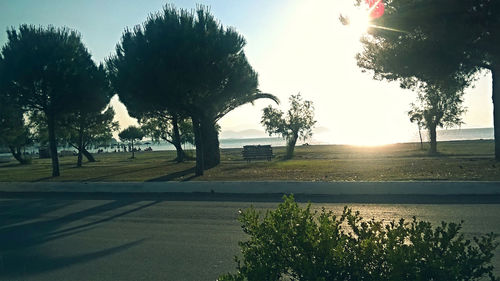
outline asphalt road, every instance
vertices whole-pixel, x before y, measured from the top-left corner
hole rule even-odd
[[[237,242],[245,238],[236,219],[240,208],[249,207],[251,203],[244,202],[188,201],[145,201],[141,199],[89,200],[46,199],[0,199],[0,280],[203,280],[215,280],[219,274],[234,270],[233,256],[239,253]],[[415,217],[436,223],[442,220],[458,222],[465,219],[463,231],[467,236],[484,234],[490,232],[500,233],[500,204],[465,204],[461,205],[439,204],[349,204],[354,210],[359,210],[364,217],[388,220]],[[340,213],[345,204],[315,203],[314,208],[326,207]],[[500,276],[500,248],[495,258],[496,273]],[[253,203],[258,208],[273,208],[277,203]]]

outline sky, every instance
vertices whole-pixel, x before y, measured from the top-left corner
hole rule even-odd
[[[245,52],[250,63],[259,75],[259,87],[261,91],[274,94],[281,100],[280,109],[287,109],[289,96],[300,92],[304,99],[314,102],[317,124],[312,143],[334,143],[364,145],[373,145],[414,140],[418,133],[416,125],[410,123],[407,114],[411,102],[415,100],[417,94],[400,88],[397,82],[375,81],[370,73],[364,73],[356,65],[355,54],[361,50],[359,39],[365,27],[361,26],[345,27],[338,21],[339,14],[358,14],[353,9],[351,0],[317,0],[313,1],[293,0],[235,0],[194,1],[188,0],[167,2],[155,0],[140,1],[130,0],[31,0],[2,0],[0,4],[0,47],[6,43],[6,29],[24,24],[65,26],[79,31],[85,44],[96,62],[102,62],[112,54],[125,28],[143,23],[150,14],[161,10],[166,3],[173,4],[179,8],[194,9],[198,3],[208,6],[223,25],[233,27],[246,38]],[[474,86],[466,91],[464,104],[467,108],[463,128],[493,127],[493,107],[491,101],[491,76],[485,72]],[[220,120],[222,138],[230,133],[248,130],[265,131],[260,122],[263,108],[273,103],[266,100],[260,100],[252,104],[245,105],[233,111]],[[137,122],[128,116],[125,108],[116,95],[111,102],[117,113],[116,117],[122,129]]]

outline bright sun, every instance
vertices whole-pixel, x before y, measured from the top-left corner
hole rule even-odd
[[[344,9],[345,14],[342,15],[344,24],[349,27],[356,36],[360,36],[367,32],[368,28],[372,26],[370,22],[374,19],[381,17],[384,13],[385,10],[383,0],[366,0],[356,7],[351,5],[346,9]]]
[[[369,25],[370,18],[368,12],[364,11],[365,10],[360,10],[350,16],[350,22],[349,26],[353,31],[356,35],[361,35],[367,32]]]

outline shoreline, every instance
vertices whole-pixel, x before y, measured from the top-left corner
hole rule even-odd
[[[420,145],[420,142],[398,142],[394,143],[369,145],[345,144],[327,144],[315,143],[304,145],[306,144],[297,144],[296,147],[311,146],[315,147],[324,146],[343,146],[348,147],[369,148],[373,148],[389,146],[398,145]],[[489,142],[494,143],[495,139],[470,139],[466,140],[455,140],[437,141],[438,145],[445,143],[454,143],[477,142]],[[0,159],[7,157],[12,157],[12,161],[13,159],[11,152],[7,151],[8,152],[0,152]],[[242,147],[220,147],[221,150],[227,150],[242,149]],[[171,149],[161,149],[153,150],[153,152],[171,151],[175,151],[175,148]],[[116,153],[130,153],[128,152],[122,152],[124,151],[116,152],[105,151],[101,153],[107,154]],[[285,145],[278,145],[276,146],[271,146],[274,148],[285,148]],[[192,149],[183,149],[186,151],[196,151],[193,147]],[[69,148],[64,147],[62,148],[58,148],[58,150],[65,150]],[[249,140],[261,139],[259,138],[249,138]],[[424,146],[429,144],[427,142],[423,142]],[[93,154],[99,154],[96,152],[90,152]],[[247,140],[245,139],[237,139],[240,140]],[[151,146],[151,145],[145,145],[147,146]],[[144,145],[140,145],[141,146],[146,146]]]
[[[313,139],[305,142],[298,142],[296,146],[301,146],[305,143],[311,146],[345,146],[368,147],[378,147],[390,145],[405,144],[420,144],[420,141],[407,141],[368,145],[343,143],[325,143]],[[254,142],[258,140],[263,140],[262,144],[281,142],[285,143],[285,140],[279,137],[250,137],[248,138],[223,138],[219,139],[220,143],[227,142],[233,142],[242,143],[246,141],[250,142]],[[150,146],[156,151],[172,151],[176,148],[167,143],[153,144],[145,144],[135,145],[138,147],[145,147]],[[460,139],[438,140],[438,143],[456,142],[481,141],[494,141],[494,137],[490,138],[482,138]],[[0,150],[0,158],[10,155],[10,151],[6,150]],[[480,130],[489,129],[493,130],[493,128],[469,128],[461,130]],[[221,145],[220,149],[233,149],[240,148],[243,146],[225,147]],[[74,150],[74,147],[59,147],[58,150]],[[442,130],[437,132],[461,131],[459,129],[454,129],[452,130]],[[154,149],[154,147],[163,146],[169,149]],[[270,144],[274,147],[278,148],[287,146],[285,145],[274,145]],[[28,149],[31,151],[36,151],[36,147]],[[427,141],[423,141],[424,145],[430,143]],[[194,150],[194,145],[193,147],[185,150]],[[92,151],[96,149],[91,149],[91,153],[98,153]],[[112,153],[114,152],[106,151],[103,153]]]

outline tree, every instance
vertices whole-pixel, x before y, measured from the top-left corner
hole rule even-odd
[[[9,102],[2,98],[0,98],[0,145],[7,147],[10,151],[15,159],[21,164],[29,164],[31,160],[24,156],[22,150],[27,146],[33,144],[33,136],[30,130],[29,124],[27,124],[22,111],[15,103]]]
[[[424,148],[423,146],[422,129],[425,125],[424,126],[423,111],[422,107],[416,105],[416,104],[413,103],[410,105],[412,110],[408,111],[408,115],[411,123],[416,123],[418,127],[420,143],[421,145],[421,150],[425,149]]]
[[[112,78],[112,84],[127,108],[135,112],[144,112],[167,111],[170,115],[177,114],[189,116],[192,121],[195,138],[196,152],[196,175],[202,175],[204,169],[213,167],[220,163],[220,157],[217,122],[223,116],[237,107],[261,98],[269,98],[277,100],[273,95],[262,93],[258,90],[257,75],[248,62],[243,50],[245,39],[232,28],[225,28],[212,16],[207,8],[199,5],[195,13],[184,10],[178,10],[172,6],[166,5],[162,12],[151,15],[143,25],[126,31],[116,49],[116,55],[108,60],[108,68]]]
[[[364,52],[358,55],[358,64],[363,68],[374,71],[375,79],[399,80],[403,87],[409,80],[416,79],[423,81],[438,81],[444,79],[452,79],[457,81],[465,87],[472,83],[482,69],[488,69],[492,73],[493,89],[492,98],[494,103],[495,157],[500,161],[500,52],[498,46],[500,42],[500,33],[496,32],[500,27],[500,2],[488,0],[411,0],[407,1],[386,1],[385,14],[381,17],[373,20],[369,35],[362,40],[364,44]]]
[[[135,158],[135,156],[134,141],[138,141],[143,139],[144,135],[143,131],[139,128],[135,126],[129,126],[129,127],[120,132],[119,135],[120,140],[124,142],[131,142],[131,146],[132,156],[131,158]]]
[[[461,231],[462,224],[444,222],[434,227],[430,222],[420,221],[415,218],[409,221],[402,219],[395,221],[364,220],[359,214],[346,207],[339,216],[328,210],[312,211],[309,203],[304,209],[295,202],[293,196],[286,197],[277,209],[262,214],[253,208],[241,211],[239,219],[244,233],[248,235],[248,239],[239,243],[241,254],[235,257],[237,273],[221,275],[218,280],[226,281],[291,280],[297,281],[322,280],[404,280],[408,281],[429,280],[484,280],[499,281],[494,275],[493,257],[498,244],[496,235],[492,233],[468,240]]]
[[[305,140],[312,136],[312,130],[316,122],[314,119],[314,109],[312,101],[304,101],[300,94],[292,95],[289,99],[290,107],[286,114],[282,111],[269,106],[263,109],[263,115],[261,120],[261,124],[264,125],[266,131],[271,135],[275,134],[280,135],[287,140],[286,159],[292,159],[296,143],[299,138]]]
[[[157,142],[163,140],[173,145],[176,149],[177,154],[176,161],[180,163],[184,161],[186,155],[182,147],[183,143],[189,142],[189,135],[192,135],[192,126],[188,119],[179,119],[179,115],[175,114],[171,115],[167,112],[158,112],[158,113],[149,115],[142,117],[138,122],[142,124],[141,128],[147,136],[151,137],[152,140]]]
[[[95,83],[92,75],[97,67],[91,58],[90,54],[81,41],[80,35],[75,31],[64,28],[56,28],[51,26],[47,28],[25,25],[21,25],[18,30],[13,28],[7,31],[8,41],[2,49],[5,69],[8,69],[1,78],[9,95],[14,96],[26,113],[30,111],[42,116],[47,125],[49,147],[52,160],[52,176],[59,176],[59,164],[57,152],[57,143],[56,128],[58,120],[65,114],[73,112],[87,92],[86,87]]]
[[[412,109],[409,111],[410,121],[416,122],[419,127],[419,135],[421,126],[428,129],[430,141],[430,154],[433,155],[437,154],[437,134],[436,130],[438,127],[445,128],[463,124],[461,117],[466,110],[462,105],[463,101],[463,92],[455,93],[453,90],[440,88],[433,85],[425,85],[419,90],[417,104],[413,103],[411,105]],[[423,141],[420,134],[421,142]]]
[[[0,145],[7,147],[11,152],[14,158],[22,164],[29,164],[29,159],[25,158],[21,150],[26,146],[32,144],[33,138],[28,125],[24,117],[23,111],[14,97],[10,96],[6,90],[2,87],[6,86],[0,83]],[[3,59],[0,53],[0,77],[4,76]]]
[[[118,130],[118,123],[113,121],[115,112],[112,108],[108,106],[112,93],[107,75],[103,65],[98,65],[100,66],[89,70],[89,75],[82,79],[89,79],[88,83],[83,84],[82,94],[78,96],[79,100],[75,108],[69,113],[64,115],[61,119],[62,130],[64,135],[63,138],[67,143],[78,150],[77,167],[82,167],[82,157],[84,154],[90,162],[95,162],[94,156],[86,149],[90,144],[94,144],[112,139],[112,132]]]
[[[83,155],[87,158],[89,162],[95,162],[95,159],[87,149],[91,145],[96,145],[108,142],[112,139],[112,132],[118,130],[118,122],[113,122],[115,113],[112,107],[108,107],[104,112],[95,112],[84,110],[76,112],[65,117],[63,128],[64,133],[63,137],[68,144],[78,150],[77,167],[81,167]]]

